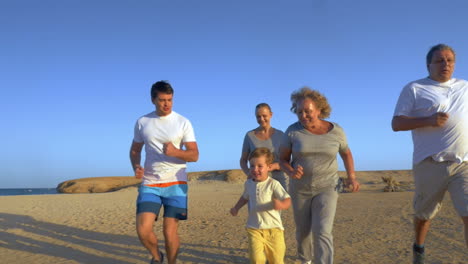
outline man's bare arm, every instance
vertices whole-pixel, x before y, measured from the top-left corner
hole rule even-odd
[[[439,112],[427,117],[417,117],[419,118],[404,116],[394,116],[392,120],[392,127],[393,131],[406,131],[424,127],[442,127],[447,121],[449,117],[448,113]]]
[[[164,143],[163,150],[163,151],[167,156],[174,157],[181,159],[187,162],[195,162],[199,159],[199,154],[198,147],[196,142],[186,142],[184,143],[185,147],[185,150],[181,149],[177,149],[171,142]]]
[[[130,158],[131,164],[135,174],[135,177],[139,179],[143,177],[144,171],[140,164],[141,162],[141,152],[144,144],[142,141],[141,143],[133,141],[130,150]]]

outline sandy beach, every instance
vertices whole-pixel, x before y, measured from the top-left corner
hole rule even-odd
[[[106,264],[149,263],[149,255],[139,242],[135,230],[135,200],[137,193],[137,187],[130,187],[115,192],[91,194],[73,194],[10,196],[0,197],[0,263],[93,263]],[[346,193],[340,194],[334,228],[335,263],[410,263],[412,258],[411,245],[413,240],[412,225],[412,202],[411,177],[407,171],[373,171],[356,173],[363,187],[359,193]],[[243,183],[212,179],[195,179],[189,182],[189,219],[180,223],[179,231],[182,242],[178,263],[248,263],[247,242],[245,228],[247,211],[244,207],[236,218],[227,213],[242,192]],[[426,242],[427,263],[468,263],[468,251],[464,243],[462,223],[452,206],[449,195],[447,195],[441,212],[434,220]],[[294,235],[295,229],[291,208],[282,214],[287,247],[286,263],[295,263],[296,248]],[[384,184],[380,178],[391,174],[396,180],[410,184],[404,192],[383,192]],[[159,239],[160,249],[164,247],[161,224],[157,221],[155,229]]]

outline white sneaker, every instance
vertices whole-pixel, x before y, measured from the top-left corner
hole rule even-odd
[[[301,264],[312,264],[312,261],[302,261]]]

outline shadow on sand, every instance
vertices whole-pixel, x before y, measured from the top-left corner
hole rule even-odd
[[[30,216],[4,213],[0,213],[0,248],[22,251],[36,255],[40,259],[40,254],[80,263],[123,264],[148,263],[149,255],[140,243],[137,236],[119,235],[86,230],[59,224],[38,221]],[[180,263],[248,263],[247,249],[227,248],[198,244],[182,243],[178,259]],[[160,239],[159,248],[164,249],[164,240]],[[214,251],[219,253],[210,253]]]

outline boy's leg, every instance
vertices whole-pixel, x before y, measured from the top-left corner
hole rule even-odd
[[[338,197],[338,192],[333,188],[317,195],[313,198],[312,205],[312,227],[314,246],[314,263],[333,264],[333,240],[332,231]]]
[[[268,264],[284,264],[284,260],[286,249],[286,247],[284,237],[284,231],[278,228],[272,228],[274,229],[263,230],[267,232],[268,232],[267,242],[266,244],[265,251],[266,257],[268,261]]]
[[[265,253],[265,239],[262,231],[264,231],[264,230],[248,228],[247,229],[249,245],[249,253],[250,263],[253,264],[265,264],[266,260]]]

